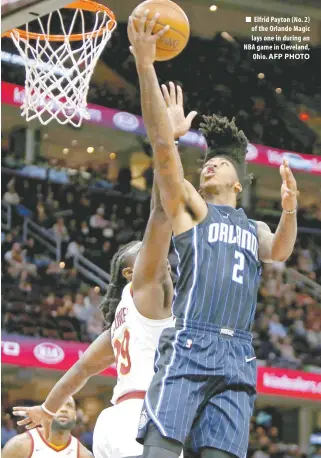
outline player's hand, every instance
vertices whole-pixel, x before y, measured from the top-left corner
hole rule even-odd
[[[46,439],[49,437],[50,430],[53,417],[42,410],[41,406],[27,407],[21,407],[13,407],[13,415],[22,417],[26,417],[26,418],[17,422],[18,426],[25,426],[27,430],[34,428],[40,425],[43,426]]]
[[[280,167],[280,174],[283,180],[281,188],[281,192],[282,208],[286,211],[294,211],[297,207],[297,198],[299,195],[299,191],[297,191],[297,184],[295,179],[290,168],[286,159],[283,159],[283,163]]]
[[[191,124],[197,113],[196,111],[192,111],[185,117],[184,113],[183,100],[183,93],[181,87],[177,85],[176,88],[173,82],[169,82],[169,91],[166,85],[162,84],[162,90],[165,102],[167,103],[168,112],[172,125],[174,132],[175,138],[179,138],[187,133],[191,127]]]
[[[153,29],[160,14],[156,13],[152,20],[146,25],[149,10],[145,10],[143,15],[139,21],[138,30],[136,30],[133,17],[129,16],[128,27],[128,37],[131,44],[130,49],[131,52],[135,57],[137,65],[147,66],[154,63],[156,55],[156,43],[169,29],[168,24],[156,33],[152,34]]]

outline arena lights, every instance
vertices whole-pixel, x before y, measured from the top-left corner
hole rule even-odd
[[[112,161],[113,160],[116,158],[116,154],[112,152],[113,153],[110,153],[109,157]]]
[[[77,146],[78,142],[77,140],[72,140],[71,144],[73,147]]]
[[[276,88],[275,91],[277,94],[281,94],[282,92],[282,88]]]
[[[49,139],[49,135],[48,134],[44,134],[43,136],[43,140],[48,140]]]
[[[60,268],[63,269],[65,268],[65,263],[64,262],[60,262],[59,265]]]
[[[265,74],[263,73],[259,73],[258,76],[259,79],[264,79],[265,78]]]
[[[100,287],[98,286],[97,285],[94,289],[95,293],[99,293],[100,291]]]
[[[215,12],[216,11],[218,7],[215,5],[211,5],[209,9],[210,9],[211,12]]]
[[[307,113],[306,112],[302,112],[301,114],[300,112],[299,119],[302,121],[306,121],[310,119],[310,115]]]
[[[87,149],[87,153],[92,154],[94,151],[94,147],[88,147]]]
[[[66,155],[69,153],[69,149],[68,148],[64,148],[63,150],[63,154]]]

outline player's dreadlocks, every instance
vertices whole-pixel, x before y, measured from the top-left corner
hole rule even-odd
[[[110,283],[108,287],[107,292],[100,306],[103,313],[106,324],[106,328],[110,327],[114,320],[115,314],[116,309],[121,299],[122,291],[126,284],[126,279],[122,276],[122,271],[127,265],[128,259],[128,255],[131,249],[141,242],[134,241],[127,244],[118,251],[113,257],[111,263],[111,278]]]
[[[238,129],[235,123],[235,118],[230,121],[225,117],[219,117],[215,115],[209,116],[203,116],[204,122],[200,124],[200,130],[206,138],[208,147],[203,164],[213,157],[224,157],[233,163],[237,171],[239,180],[242,185],[250,184],[252,177],[247,172],[247,164],[245,158],[247,150],[248,141],[243,131]]]

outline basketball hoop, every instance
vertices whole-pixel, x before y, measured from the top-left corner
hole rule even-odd
[[[73,15],[69,15],[69,25],[65,24],[66,20],[62,14],[62,10],[58,10],[43,18],[39,17],[26,26],[26,30],[18,29],[9,30],[3,36],[11,37],[24,60],[26,69],[25,96],[21,109],[28,122],[37,118],[45,125],[55,118],[61,125],[69,123],[76,127],[80,126],[83,119],[91,119],[87,107],[87,97],[90,80],[99,57],[111,36],[116,26],[116,20],[113,12],[105,6],[90,0],[79,0],[64,7],[69,10],[75,10]],[[88,19],[84,12],[92,12],[90,30],[86,30],[86,23]],[[30,25],[36,24],[41,33],[29,31]],[[52,34],[58,30],[62,34]],[[74,33],[76,28],[78,33]]]

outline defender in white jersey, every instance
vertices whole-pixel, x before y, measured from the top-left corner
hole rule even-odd
[[[118,251],[113,258],[111,265],[111,281],[102,306],[108,328],[92,343],[81,358],[58,382],[51,391],[43,405],[30,408],[24,407],[14,407],[14,413],[24,411],[27,416],[22,422],[29,429],[38,425],[43,425],[47,435],[54,414],[66,397],[79,391],[90,377],[102,371],[116,360],[118,377],[112,401],[116,405],[103,411],[97,421],[94,433],[94,443],[93,447],[95,458],[125,458],[141,454],[143,447],[135,441],[140,421],[145,418],[140,414],[144,396],[154,372],[154,359],[159,337],[163,329],[173,325],[171,306],[173,295],[173,288],[167,256],[171,237],[171,227],[162,208],[158,191],[154,182],[154,190],[152,202],[152,210],[142,242],[132,242]]]
[[[71,429],[75,426],[76,418],[76,407],[73,398],[71,396],[60,408],[57,412],[52,422],[51,430],[47,441],[42,428],[35,428],[30,431],[18,435],[11,439],[5,446],[2,452],[2,458],[52,458],[56,457],[63,458],[89,458],[93,455],[74,437],[70,433]]]
[[[121,300],[116,310],[114,321],[111,328],[111,336],[118,372],[118,378],[111,402],[115,405],[103,411],[97,421],[94,434],[94,453],[96,458],[103,458],[108,457],[119,458],[142,454],[142,446],[135,441],[144,397],[154,373],[154,358],[160,335],[164,329],[173,326],[173,317],[156,320],[148,318],[139,312],[134,302],[132,283],[124,287]],[[108,425],[108,434],[106,434],[106,425]]]

